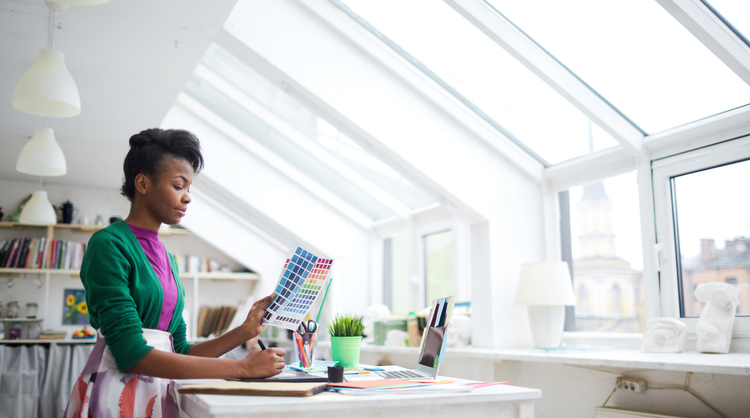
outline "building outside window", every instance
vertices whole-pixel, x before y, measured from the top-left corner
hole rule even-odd
[[[573,279],[577,300],[575,311],[575,331],[618,332],[644,332],[646,321],[641,257],[640,222],[637,206],[637,186],[634,173],[629,173],[614,178],[570,189],[571,223],[573,254]]]

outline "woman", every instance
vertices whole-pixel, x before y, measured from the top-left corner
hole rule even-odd
[[[268,377],[280,373],[283,368],[284,349],[253,350],[245,358],[234,360],[216,358],[262,333],[266,326],[260,325],[265,309],[273,300],[273,294],[255,302],[243,324],[215,339],[192,345],[186,342],[186,326],[182,316],[184,289],[179,280],[175,262],[158,239],[160,224],[176,225],[185,214],[190,201],[189,190],[194,176],[204,166],[198,139],[190,132],[179,130],[148,129],[130,137],[130,150],[125,158],[122,194],[132,202],[128,217],[94,234],[90,240],[82,263],[81,278],[85,288],[91,323],[98,331],[98,339],[86,365],[75,385],[64,417],[98,416],[179,417],[179,412],[171,379]]]

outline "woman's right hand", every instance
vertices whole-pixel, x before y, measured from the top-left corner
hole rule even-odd
[[[246,378],[264,378],[274,376],[281,373],[285,365],[283,357],[286,351],[283,349],[274,347],[263,350],[256,346],[250,352],[245,359],[240,360],[243,374]]]

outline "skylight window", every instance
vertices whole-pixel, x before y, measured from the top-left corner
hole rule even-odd
[[[505,129],[549,163],[556,163],[589,153],[589,121],[586,116],[446,4],[428,0],[414,0],[406,2],[395,0],[370,1],[364,0],[345,0],[346,5],[375,28],[426,66]],[[615,146],[617,142],[597,126],[593,125],[593,150],[599,150]]]
[[[202,60],[202,64],[236,87],[240,91],[284,120],[341,161],[408,208],[415,209],[433,204],[434,200],[413,185],[389,166],[369,154],[357,144],[278,87],[267,80],[219,46],[214,44],[209,49]]]
[[[747,39],[750,39],[750,2],[743,0],[710,0],[708,3],[724,18]]]
[[[651,134],[729,110],[750,103],[750,88],[654,0],[634,0],[623,2],[592,0],[572,0],[568,1],[544,0],[530,2],[503,0],[488,0],[488,2],[540,44],[644,130]],[[738,1],[727,1],[735,7],[731,13],[739,19],[747,21],[748,5],[740,6]],[[721,7],[722,1],[711,1]]]
[[[332,169],[315,158],[311,158],[305,150],[268,125],[262,120],[212,86],[194,75],[184,86],[184,92],[213,112],[234,126],[267,149],[284,159],[297,169],[326,188],[366,216],[374,220],[383,219],[393,215],[393,211]]]

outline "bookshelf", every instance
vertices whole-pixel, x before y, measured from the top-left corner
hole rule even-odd
[[[0,268],[0,278],[4,277],[6,280],[35,278],[41,283],[38,287],[43,290],[43,304],[40,308],[40,313],[44,319],[44,329],[49,328],[51,324],[48,324],[50,300],[50,280],[56,276],[65,276],[73,278],[80,277],[80,271],[76,269],[24,268]],[[260,278],[259,274],[251,273],[219,272],[180,272],[179,277],[185,287],[191,286],[192,292],[192,309],[188,324],[191,334],[188,338],[195,337],[197,322],[200,290],[201,282],[205,280],[218,281],[244,281],[257,282]],[[2,241],[2,230],[38,231],[46,233],[47,243],[45,254],[49,254],[49,247],[56,232],[64,230],[77,233],[91,234],[106,227],[100,226],[69,224],[59,224],[48,226],[27,225],[14,222],[0,222],[0,241]],[[182,228],[171,228],[158,231],[160,236],[181,235],[190,235],[190,231]],[[49,260],[44,260],[45,266]]]

